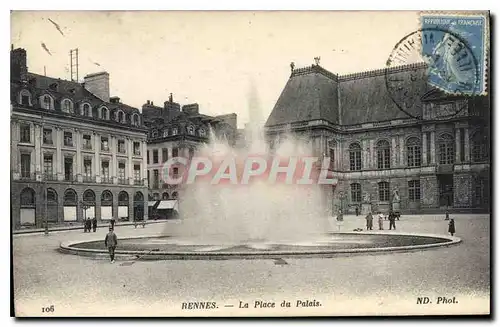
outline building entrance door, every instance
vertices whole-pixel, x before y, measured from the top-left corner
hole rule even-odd
[[[439,193],[439,203],[440,207],[452,207],[453,205],[453,174],[440,174],[442,175],[438,175]]]

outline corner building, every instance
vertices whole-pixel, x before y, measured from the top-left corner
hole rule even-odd
[[[147,129],[144,125],[142,115],[139,110],[121,103],[118,97],[109,97],[109,74],[105,72],[85,76],[84,83],[58,79],[28,72],[26,51],[22,49],[12,49],[11,54],[11,198],[12,226],[17,229],[27,225],[43,227],[46,218],[49,224],[77,223],[88,217],[104,221],[114,217],[118,220],[148,219],[147,205],[146,150]]]
[[[337,75],[317,65],[292,70],[290,77],[266,123],[266,133],[271,143],[279,139],[279,135],[287,131],[306,137],[312,142],[317,156],[328,156],[331,160],[330,169],[338,180],[328,199],[331,211],[354,212],[356,207],[363,210],[386,211],[390,209],[395,189],[399,192],[401,212],[406,213],[439,212],[446,208],[456,211],[490,211],[490,102],[488,96],[476,96],[472,97],[452,96],[427,85],[426,67],[423,63],[404,66],[346,75]],[[389,93],[385,78],[399,80],[401,89],[409,91],[406,96]],[[399,101],[406,111],[401,110],[394,100]]]

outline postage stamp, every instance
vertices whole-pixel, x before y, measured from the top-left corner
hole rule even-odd
[[[422,56],[429,66],[429,83],[449,93],[463,93],[473,95],[486,93],[486,85],[487,81],[486,68],[489,48],[488,39],[488,14],[442,13],[422,13],[420,18],[422,30],[428,31],[422,41]]]

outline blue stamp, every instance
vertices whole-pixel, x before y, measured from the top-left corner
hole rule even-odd
[[[477,95],[486,93],[486,67],[489,47],[488,29],[489,25],[488,14],[456,14],[426,13],[420,15],[421,29],[421,55],[428,67],[428,83],[435,87],[452,94]]]

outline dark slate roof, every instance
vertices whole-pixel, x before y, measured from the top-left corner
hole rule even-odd
[[[313,65],[314,66],[294,70],[271,113],[266,123],[266,126],[285,124],[304,121],[324,119],[333,123],[338,123],[338,105],[337,76],[325,70],[319,66]]]
[[[414,101],[407,101],[406,104],[412,103],[409,107],[405,106],[405,110],[413,116],[421,116],[421,97],[429,91],[426,75],[426,67],[423,63],[339,76],[334,74],[317,65],[294,70],[267,121],[266,126],[278,125],[311,120],[325,120],[335,124],[350,125],[390,120],[410,117],[396,105],[393,99],[403,100],[403,94],[393,93],[389,94],[385,77],[399,80],[397,85],[414,97]]]
[[[340,97],[339,101],[341,110],[341,123],[344,125],[349,125],[391,120],[410,117],[407,113],[413,116],[421,116],[422,112],[422,107],[421,98],[429,89],[427,83],[426,66],[422,64],[409,65],[360,73],[342,76],[339,76],[339,93]],[[393,91],[389,92],[386,82],[387,79],[392,80],[396,80],[399,82],[390,82],[389,86],[400,87],[401,91]],[[399,108],[405,109],[406,113]],[[399,103],[399,107],[395,102]]]

